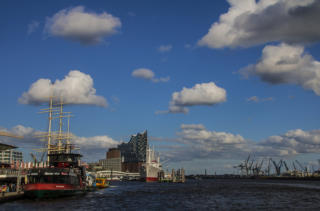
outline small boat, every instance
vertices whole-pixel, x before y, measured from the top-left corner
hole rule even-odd
[[[96,178],[96,187],[99,188],[107,188],[109,185],[109,183],[106,178]]]

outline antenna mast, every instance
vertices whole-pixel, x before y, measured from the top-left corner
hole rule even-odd
[[[52,113],[53,107],[52,109],[53,103],[53,98],[51,95],[50,100],[49,111],[49,115],[48,120],[49,118],[48,134],[48,144],[47,148],[48,147],[47,159],[48,163],[50,159],[49,153],[50,155],[51,147],[50,149],[51,141],[51,131],[52,117]]]

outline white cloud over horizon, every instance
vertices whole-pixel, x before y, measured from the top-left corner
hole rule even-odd
[[[15,135],[22,136],[25,138],[21,139],[17,139],[6,137],[1,137],[1,143],[13,145],[18,147],[18,151],[24,150],[25,156],[29,156],[30,153],[35,153],[34,149],[45,148],[47,141],[43,137],[45,132],[37,130],[31,127],[27,127],[22,125],[17,125],[10,129],[0,127],[0,131],[4,131],[9,132]],[[109,135],[104,135],[89,137],[82,137],[71,134],[72,139],[71,142],[77,146],[75,147],[80,147],[80,151],[83,155],[85,160],[96,161],[105,158],[105,154],[108,149],[114,147],[123,142],[112,139]],[[26,157],[23,158],[26,159]]]
[[[171,46],[173,45],[168,44],[170,45],[162,45],[158,47],[158,51],[162,53],[171,51],[173,47]]]
[[[316,42],[320,40],[320,26],[319,22],[320,14],[320,2],[315,0],[244,0],[240,1],[234,0],[227,0],[230,5],[228,12],[221,15],[218,21],[213,23],[207,34],[198,41],[198,45],[202,46],[206,46],[210,48],[239,47],[248,47],[270,42],[279,41],[290,43],[305,43]]]
[[[133,71],[131,75],[133,76],[131,77],[139,78],[151,81],[155,83],[162,82],[168,82],[170,80],[170,76],[157,78],[155,77],[155,73],[151,70],[147,68],[139,68],[134,70]]]
[[[107,102],[105,98],[101,96],[96,95],[96,91],[93,85],[93,80],[90,75],[81,72],[77,70],[71,70],[67,76],[62,80],[57,79],[54,83],[49,79],[39,79],[31,85],[28,91],[23,93],[21,97],[18,99],[19,103],[24,104],[39,105],[43,103],[47,103],[50,96],[54,96],[60,99],[61,96],[64,103],[69,104],[80,104],[93,105],[105,107],[107,106]]]
[[[320,96],[320,62],[315,60],[310,54],[306,53],[303,46],[295,45],[290,45],[282,43],[274,46],[273,45],[265,46],[262,52],[262,56],[257,64],[252,64],[240,70],[240,73],[246,77],[253,75],[257,76],[263,81],[272,84],[293,84],[301,86],[307,90],[312,90],[316,95]]]
[[[70,40],[78,42],[82,44],[89,45],[100,43],[104,41],[104,38],[112,35],[117,33],[117,29],[121,27],[121,23],[120,19],[111,15],[106,12],[99,14],[92,12],[87,12],[83,6],[79,6],[75,7],[61,10],[51,17],[48,17],[45,24],[45,31],[48,35],[60,37]]]
[[[172,162],[187,161],[198,159],[243,159],[250,154],[258,158],[268,157],[283,158],[289,158],[297,155],[320,152],[320,130],[305,131],[300,129],[291,130],[283,134],[268,137],[261,141],[255,141],[249,140],[238,134],[233,134],[228,132],[208,131],[203,124],[182,124],[179,131],[176,139],[166,139],[167,143],[169,141],[177,143],[172,149],[168,148],[164,153],[166,159],[170,159]]]
[[[215,131],[211,131],[201,124],[181,124],[180,131],[176,132],[177,138],[173,139],[165,138],[165,142],[172,143],[167,147],[163,143],[161,147],[166,150],[161,150],[162,160],[168,159],[172,162],[191,161],[197,159],[203,160],[210,159],[241,160],[246,158],[249,154],[253,155],[257,158],[271,157],[276,158],[290,158],[293,156],[316,153],[320,153],[320,129],[307,131],[300,129],[291,130],[283,134],[270,136],[261,141],[255,141],[249,140],[238,134],[234,134],[229,132]],[[123,142],[115,140],[108,135],[104,135],[89,137],[82,137],[73,135],[72,143],[79,147],[81,152],[84,156],[84,160],[91,161],[96,161],[105,158],[105,154],[108,149],[114,147]],[[5,137],[0,138],[2,143],[14,145],[18,147],[18,151],[24,150],[25,155],[29,156],[29,152],[33,152],[37,148],[45,147],[46,141],[41,139],[39,135],[41,132],[32,128],[21,125],[18,125],[10,129],[0,128],[0,131],[4,131],[25,137],[22,139],[16,139]]]
[[[173,92],[171,100],[169,104],[169,111],[158,111],[157,114],[166,113],[188,113],[189,109],[186,107],[202,105],[212,106],[226,101],[226,90],[222,88],[217,86],[214,82],[205,83],[197,84],[190,88],[183,87],[183,89],[179,92]]]

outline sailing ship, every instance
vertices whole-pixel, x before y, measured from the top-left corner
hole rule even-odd
[[[47,154],[47,159],[46,166],[42,168],[32,168],[28,173],[27,178],[27,182],[24,187],[24,192],[27,197],[36,198],[48,198],[65,196],[85,193],[86,187],[86,175],[84,166],[81,166],[81,159],[82,155],[73,151],[77,149],[70,141],[71,137],[69,129],[69,124],[70,112],[63,112],[63,103],[61,99],[59,104],[53,105],[53,99],[51,96],[48,110],[47,108],[42,111],[48,113],[49,125],[47,133],[40,136],[42,137],[46,137],[47,141],[47,147],[43,149]],[[53,132],[52,130],[52,119],[59,119],[59,132]],[[63,118],[68,117],[68,132],[63,134]]]

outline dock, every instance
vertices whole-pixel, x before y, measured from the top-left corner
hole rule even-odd
[[[24,192],[20,191],[21,192],[6,192],[4,195],[4,197],[2,193],[0,193],[0,203],[4,203],[10,201],[22,198],[24,196]]]

